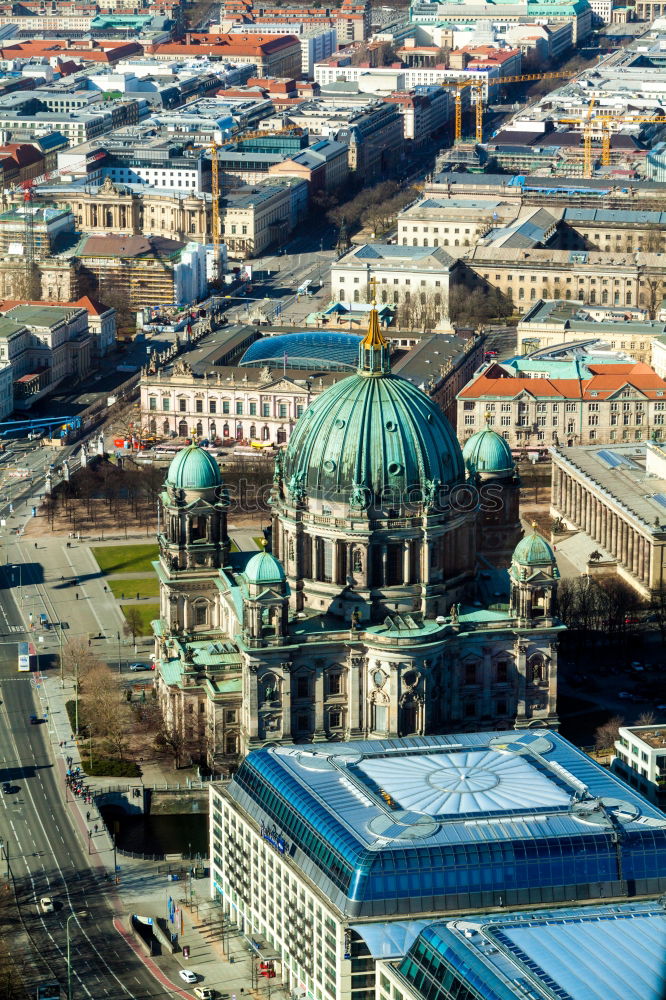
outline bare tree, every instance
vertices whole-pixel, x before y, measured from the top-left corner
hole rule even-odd
[[[142,634],[143,623],[143,619],[139,608],[130,605],[124,608],[125,624],[123,630],[126,636],[131,636],[133,642],[135,642],[137,637]]]
[[[624,719],[619,716],[614,716],[600,726],[595,731],[595,748],[598,750],[609,750],[613,749],[614,743],[619,737],[619,729],[624,723]]]

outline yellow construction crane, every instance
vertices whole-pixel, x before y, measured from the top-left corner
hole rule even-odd
[[[611,144],[612,130],[611,126],[613,122],[632,124],[646,123],[666,124],[666,116],[656,116],[597,114],[592,118],[591,114],[595,100],[590,103],[587,116],[583,118],[556,118],[557,124],[570,124],[582,126],[583,140],[583,176],[589,179],[593,173],[593,148],[592,144],[594,131],[601,131],[601,162],[603,166],[609,166],[611,161]]]
[[[210,147],[211,159],[211,181],[212,203],[212,228],[213,262],[212,272],[214,281],[220,277],[219,271],[220,265],[220,226],[219,203],[220,192],[219,187],[219,175],[218,146],[214,141]]]
[[[219,148],[255,138],[266,137],[287,134],[298,136],[303,135],[303,129],[295,126],[289,126],[274,130],[260,130],[244,133],[240,133],[236,134],[231,138],[219,144],[217,148]]]
[[[462,138],[462,91],[468,87],[472,87],[472,102],[475,107],[475,137],[477,142],[483,142],[484,87],[503,86],[507,84],[536,81],[546,79],[571,79],[571,73],[563,72],[548,72],[541,74],[524,74],[507,77],[445,81],[438,81],[441,87],[456,87],[456,92],[454,100],[455,126],[455,141],[459,142]]]

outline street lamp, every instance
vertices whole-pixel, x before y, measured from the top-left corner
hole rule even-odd
[[[6,876],[8,882],[10,878],[10,867],[8,846],[9,846],[8,842],[5,843],[4,839],[0,838],[0,857],[3,850],[5,855],[7,867]]]
[[[72,1000],[71,967],[70,940],[70,932],[69,925],[72,918],[86,918],[88,915],[88,911],[73,912],[67,917],[66,924],[66,953],[67,975],[67,1000]]]

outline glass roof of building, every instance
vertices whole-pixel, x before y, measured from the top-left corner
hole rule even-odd
[[[252,343],[238,363],[242,366],[256,366],[280,367],[287,366],[293,368],[322,371],[350,371],[358,368],[360,335],[328,332],[305,332],[272,336],[265,336]]]
[[[367,775],[393,799],[400,808],[432,816],[478,813],[501,810],[508,811],[540,805],[568,806],[572,795],[539,772],[524,757],[499,753],[494,749],[447,754],[444,763],[441,754],[425,754],[405,759],[398,769],[390,758],[370,759],[358,765],[358,770]]]
[[[624,894],[617,888],[627,879],[650,880],[666,891],[666,816],[554,731],[526,732],[485,733],[301,746],[267,747],[249,754],[230,784],[228,794],[259,824],[275,826],[288,844],[293,861],[346,913],[358,915],[406,912],[413,914],[488,904],[491,898],[504,905],[583,898]]]
[[[435,923],[423,929],[400,964],[398,973],[410,983],[417,996],[440,1000],[452,994],[442,988],[445,981],[451,990],[451,977],[477,990],[474,994],[487,1000],[513,1000],[517,995],[542,1000],[663,1000],[666,995],[666,964],[664,958],[666,935],[666,912],[652,901],[621,904],[489,916]],[[358,931],[366,938],[366,928],[359,926]]]

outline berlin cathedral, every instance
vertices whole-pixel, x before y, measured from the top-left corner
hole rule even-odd
[[[155,565],[160,581],[160,618],[154,622],[157,692],[169,723],[181,732],[185,747],[219,774],[230,773],[249,750],[267,743],[370,739],[489,729],[556,727],[557,637],[563,627],[556,615],[557,566],[551,547],[534,529],[523,537],[518,516],[519,481],[507,441],[488,427],[468,439],[463,450],[445,416],[423,391],[391,371],[389,349],[373,307],[367,334],[360,343],[358,370],[321,393],[299,419],[285,448],[278,452],[273,473],[271,551],[233,552],[227,529],[228,498],[220,469],[211,453],[194,444],[181,450],[171,463],[160,499],[159,558]]]

